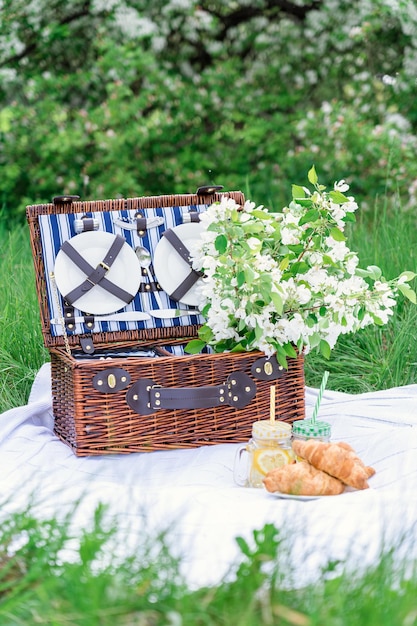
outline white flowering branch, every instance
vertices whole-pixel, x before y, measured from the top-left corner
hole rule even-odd
[[[278,361],[285,366],[287,358],[317,347],[327,358],[340,335],[357,331],[371,324],[385,325],[393,313],[398,290],[416,304],[416,295],[407,283],[417,276],[412,272],[404,272],[394,280],[386,281],[377,265],[360,270],[358,256],[348,248],[344,232],[346,223],[355,221],[354,214],[358,207],[353,197],[344,195],[349,186],[342,180],[329,192],[319,184],[314,166],[307,175],[313,191],[293,184],[293,200],[281,213],[272,213],[248,200],[243,208],[227,197],[209,207],[200,217],[206,228],[191,252],[194,269],[205,273],[200,288],[201,307],[206,320],[199,332],[199,339],[190,342],[187,347],[188,352],[199,352],[207,343],[217,351],[261,350],[268,355],[276,354]]]

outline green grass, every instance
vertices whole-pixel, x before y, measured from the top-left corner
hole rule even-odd
[[[417,382],[417,307],[399,295],[395,314],[387,325],[382,327],[369,327],[352,336],[342,336],[328,361],[316,354],[308,355],[306,359],[306,380],[309,385],[319,387],[324,369],[330,370],[329,388],[345,392],[356,393],[385,389]],[[348,236],[348,246],[358,252],[361,266],[378,265],[387,279],[393,278],[405,270],[417,271],[417,223],[414,214],[401,212],[400,207],[393,207],[389,210],[384,206],[376,206],[373,216],[358,217],[358,222],[351,227]],[[417,284],[412,284],[415,290]]]
[[[60,523],[51,518],[38,522],[29,510],[13,514],[3,521],[0,534],[0,623],[4,626],[34,626],[38,624],[57,626],[253,626],[265,625],[300,626],[394,626],[412,626],[417,623],[417,578],[406,573],[406,563],[399,563],[391,551],[383,552],[377,564],[356,576],[343,570],[336,577],[333,564],[323,571],[317,583],[291,591],[280,583],[289,573],[281,558],[286,552],[285,542],[271,524],[254,532],[251,546],[241,538],[236,538],[242,554],[235,568],[233,579],[213,587],[190,591],[182,581],[178,561],[171,557],[164,535],[142,539],[131,557],[123,559],[114,554],[115,525],[108,525],[104,517],[105,510],[99,506],[89,528],[84,531],[75,546],[70,531],[70,515]],[[70,551],[72,558],[62,559],[63,551]]]
[[[30,248],[29,231],[25,225],[10,232],[0,231],[0,395],[0,412],[26,403],[34,377],[39,368],[48,358],[48,354],[43,345],[38,304],[36,295],[34,269]]]

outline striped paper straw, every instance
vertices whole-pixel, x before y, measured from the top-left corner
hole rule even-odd
[[[322,398],[327,382],[329,376],[329,372],[325,370],[323,377],[320,387],[318,395],[315,406],[314,407],[312,418],[312,423],[315,424]]]

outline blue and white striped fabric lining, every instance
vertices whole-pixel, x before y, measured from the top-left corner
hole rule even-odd
[[[161,217],[165,220],[161,226],[148,229],[142,237],[134,230],[124,229],[115,224],[115,220],[122,220],[134,223],[136,210],[122,210],[106,212],[93,212],[85,214],[56,214],[39,216],[39,222],[46,278],[48,304],[50,319],[60,318],[56,296],[56,291],[52,283],[51,274],[54,270],[55,260],[63,242],[72,238],[77,234],[74,227],[74,221],[86,215],[97,220],[99,225],[99,230],[121,235],[125,238],[128,244],[134,248],[139,245],[143,246],[149,250],[152,257],[164,230],[174,227],[183,223],[183,215],[191,211],[201,212],[207,209],[207,204],[199,205],[165,207],[146,209],[141,209],[141,213],[147,218],[156,217]],[[67,330],[67,334],[76,334],[124,331],[160,327],[184,326],[204,323],[204,318],[200,315],[192,314],[170,319],[158,319],[154,318],[144,321],[113,322],[96,321],[93,332],[82,323],[77,323],[72,331]],[[130,303],[118,311],[143,311],[161,308],[178,309],[178,303],[170,299],[167,293],[163,291],[138,293]],[[50,324],[51,336],[62,336],[64,332],[60,324]],[[148,281],[156,281],[152,265],[149,269]],[[75,309],[74,316],[81,316],[86,313]],[[61,309],[64,307],[64,301],[58,293]],[[187,308],[184,304],[180,308]]]

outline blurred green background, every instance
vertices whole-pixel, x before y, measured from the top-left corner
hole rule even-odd
[[[417,10],[414,0],[240,0],[226,2],[214,0],[71,0],[11,0],[0,3],[0,205],[3,225],[23,221],[25,205],[48,201],[55,195],[74,194],[90,199],[191,192],[206,182],[222,184],[228,189],[241,189],[254,201],[278,209],[290,199],[290,183],[305,184],[307,172],[313,162],[324,185],[345,177],[363,209],[373,207],[375,198],[395,198],[395,208],[414,209],[417,191],[417,83]]]

